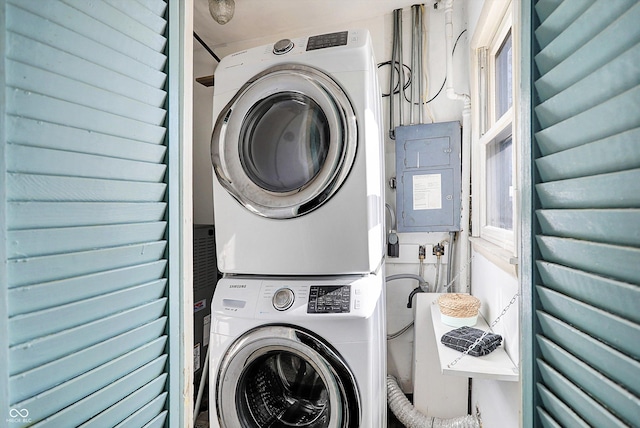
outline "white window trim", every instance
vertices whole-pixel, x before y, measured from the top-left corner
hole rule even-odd
[[[517,168],[519,156],[519,145],[517,139],[517,113],[519,109],[517,93],[516,89],[519,81],[519,35],[513,11],[517,9],[518,1],[486,0],[471,41],[471,50],[472,146],[472,232],[474,247],[480,245],[500,249],[495,252],[503,257],[517,255],[517,234],[519,222],[519,212],[517,208]],[[513,230],[509,231],[487,225],[486,210],[486,146],[502,136],[506,136],[510,133],[512,137],[512,155],[513,175],[512,179],[513,197]],[[513,57],[513,88],[513,106],[499,118],[495,118],[495,104],[492,96],[486,104],[487,124],[486,134],[481,135],[481,113],[484,97],[480,97],[480,90],[479,86],[480,72],[478,53],[481,48],[486,49],[487,57],[486,83],[488,91],[495,91],[495,63],[492,59],[500,48],[509,30],[511,30]]]

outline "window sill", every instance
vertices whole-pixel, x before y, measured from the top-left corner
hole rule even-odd
[[[472,245],[473,250],[479,253],[488,260],[507,273],[517,278],[517,257],[514,256],[512,251],[501,247],[479,237],[471,237],[469,239]]]

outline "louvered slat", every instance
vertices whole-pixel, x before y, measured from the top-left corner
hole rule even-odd
[[[24,408],[38,408],[37,412],[31,416],[40,420],[43,416],[58,412],[66,407],[77,404],[86,398],[119,380],[123,373],[128,375],[153,360],[160,357],[166,343],[166,337],[160,337],[155,340],[89,371],[26,400],[15,404]],[[59,426],[76,426],[64,424]]]
[[[558,372],[563,374],[567,382],[580,385],[583,390],[588,390],[590,396],[602,404],[602,408],[612,413],[611,418],[618,419],[627,424],[631,424],[640,419],[640,404],[634,395],[608,379],[559,346],[542,337],[538,337],[541,353],[550,366],[557,368]],[[566,402],[571,398],[568,397],[576,392],[562,391],[559,397]],[[540,364],[541,370],[544,365]]]
[[[535,62],[540,72],[544,74],[549,71],[565,58],[569,56],[596,35],[613,22],[623,12],[634,4],[636,0],[617,0],[614,2],[607,0],[597,0],[574,21],[567,26],[565,30],[535,56]]]
[[[631,0],[583,2],[566,1],[538,1],[534,7],[538,20],[533,20],[534,41],[532,55],[535,59],[532,117],[536,174],[533,175],[535,211],[532,245],[534,254],[533,295],[535,373],[531,378],[535,384],[533,408],[537,409],[531,426],[634,426],[640,419],[640,388],[636,380],[640,374],[640,269],[640,199],[636,184],[640,179],[640,81],[640,3]]]
[[[158,319],[165,315],[166,299],[160,300],[95,321],[85,325],[76,327],[11,347],[9,351],[9,371],[12,376],[25,371],[34,369],[42,365],[71,354]]]
[[[103,247],[114,247],[162,240],[165,234],[166,222],[150,222],[148,223],[138,223],[62,228],[54,228],[43,230],[18,230],[9,232],[8,237],[11,242],[8,248],[8,255],[9,259],[50,255],[58,253],[67,253],[92,250],[97,242],[101,242]]]
[[[539,261],[537,265],[538,271],[546,287],[568,296],[632,321],[640,324],[640,312],[637,307],[637,303],[640,299],[640,288],[633,284],[625,283],[609,278],[545,261]]]
[[[63,426],[76,426],[90,418],[106,407],[112,405],[125,398],[135,391],[162,375],[166,362],[166,354],[129,373],[120,379],[91,394],[67,407],[63,407],[56,413],[33,426],[39,428],[55,428]],[[47,406],[47,412],[51,412],[61,404],[46,402],[42,403],[36,402],[33,404]],[[30,406],[31,402],[24,402],[17,405]],[[45,412],[39,410],[34,416],[36,417]]]
[[[578,2],[563,2],[554,9],[535,31],[536,37],[540,43],[546,45],[553,41],[567,26],[578,18],[595,0],[583,0]]]
[[[551,14],[562,2],[562,0],[539,0],[535,5],[535,9],[540,20],[540,21],[544,22]]]
[[[164,33],[166,28],[166,20],[162,18],[157,14],[153,13],[139,3],[134,1],[130,2],[125,2],[117,0],[105,0],[106,3],[121,11],[127,16],[131,17],[144,26],[150,29],[154,32],[160,34]],[[77,2],[81,0],[73,0]]]
[[[90,108],[67,101],[49,97],[16,88],[8,91],[7,100],[10,107],[8,113],[18,116],[24,116],[32,119],[53,122],[77,128],[86,129],[125,138],[157,144],[162,142],[166,131],[164,127],[136,120],[123,116],[103,111],[98,108]]]
[[[619,352],[599,341],[593,337],[543,312],[539,312],[539,320],[541,324],[541,330],[546,337],[557,343],[563,343],[565,348],[575,355],[580,355],[584,362],[635,394],[639,395],[640,387],[634,379],[629,377],[629,373],[637,372],[640,368],[640,362],[634,360],[623,353]],[[616,365],[611,365],[610,361],[617,361]]]
[[[156,424],[163,428],[166,417],[166,412],[162,412],[164,405],[163,401],[161,401],[166,399],[166,395],[163,395],[150,402],[146,405],[142,407],[137,411],[117,425],[115,426],[125,428],[129,426],[149,426],[153,426]]]
[[[640,206],[640,192],[627,184],[640,181],[640,169],[635,169],[620,172],[542,183],[536,185],[536,190],[541,202],[546,209],[561,208],[632,208]]]
[[[146,344],[161,336],[166,329],[166,318],[163,317],[131,330],[72,354],[11,377],[10,386],[14,394],[15,400],[21,401],[41,393],[78,375],[89,371],[95,367],[102,365]]]
[[[540,77],[535,83],[536,92],[540,102],[543,102],[587,76],[636,44],[640,37],[640,29],[636,24],[640,19],[640,2],[636,4],[608,26],[600,33],[587,42],[575,52],[571,51],[569,56],[563,59],[551,70]],[[577,2],[565,1],[562,3],[583,3]],[[542,50],[546,45],[540,44]],[[608,84],[608,82],[601,82],[601,84]]]
[[[164,412],[160,414],[150,421],[149,423],[145,424],[143,428],[163,428],[165,425],[165,421],[169,412],[165,411]],[[120,424],[116,427],[118,428],[123,428],[127,426],[128,421],[125,421],[125,423]]]
[[[122,421],[134,413],[138,416],[139,423],[135,423],[131,418],[127,423],[131,423],[131,426],[141,426],[163,411],[166,400],[167,393],[163,392],[166,380],[166,375],[163,375],[138,390],[132,394],[125,400],[120,401],[85,423],[79,426],[79,428],[101,428],[114,421]]]
[[[66,77],[140,101],[155,107],[162,107],[167,95],[165,91],[112,70],[100,65],[66,52],[62,52],[42,42],[14,33],[9,33],[7,39],[7,56],[13,60],[39,68]]]
[[[543,408],[539,407],[537,409],[541,422],[541,426],[544,428],[561,428],[563,427],[556,422],[551,417]]]
[[[555,210],[549,209],[538,211],[537,218],[544,235],[573,238],[604,243],[611,243],[626,246],[640,246],[640,229],[629,230],[627,224],[640,224],[640,209],[573,209]],[[584,227],[585,223],[591,227]]]
[[[80,276],[9,289],[8,295],[9,307],[9,315],[13,316],[66,304],[126,288],[132,286],[149,282],[162,278],[166,269],[166,259],[152,262]]]
[[[76,80],[25,64],[10,60],[5,63],[8,77],[7,83],[10,87],[18,88],[29,93],[33,92],[52,98],[123,116],[156,126],[163,124],[166,111],[161,108],[153,107],[146,103],[106,90],[98,88],[92,85],[80,83]],[[45,86],[41,84],[42,80],[50,83]]]
[[[7,272],[12,279],[9,283],[9,288],[62,279],[73,276],[87,275],[96,272],[120,268],[136,264],[143,264],[158,260],[163,257],[166,246],[166,242],[160,241],[159,242],[147,243],[88,251],[51,255],[39,257],[15,259],[8,261]]]
[[[162,279],[151,283],[133,287],[81,301],[59,306],[45,310],[12,317],[9,322],[9,344],[13,345],[31,340],[41,336],[88,323],[109,315],[140,306],[146,303],[154,301],[162,297],[166,286],[166,280]]]
[[[41,227],[64,227],[130,223],[135,222],[155,222],[163,219],[166,211],[166,203],[161,202],[31,202],[8,202],[8,218],[13,218],[13,225],[16,230]],[[41,215],[47,213],[46,217]]]
[[[636,45],[623,53],[578,82],[536,107],[536,115],[541,126],[545,128],[578,115],[583,112],[604,102],[610,98],[632,89],[640,83],[640,65],[637,60],[640,56],[640,46]],[[572,103],[571,99],[581,98],[581,103]],[[611,82],[605,86],[599,84],[604,81]]]
[[[162,183],[150,183],[115,180],[37,175],[32,175],[7,173],[8,197],[10,201],[57,201],[114,202],[160,202],[164,196],[166,184]]]
[[[138,12],[135,17],[131,12],[131,7],[127,10],[122,11],[117,8],[117,4],[114,5],[107,2],[90,3],[85,0],[63,0],[65,3],[74,8],[97,17],[100,22],[120,33],[119,37],[126,36],[141,43],[151,49],[151,55],[158,55],[157,52],[163,51],[167,40],[162,36],[165,30],[166,22],[163,18],[149,10],[140,12],[141,6],[137,8]],[[141,29],[140,25],[136,25],[136,18],[141,18],[146,24]],[[121,3],[135,3],[133,2],[118,2]]]
[[[166,151],[166,147],[158,144],[146,143],[129,140],[111,135],[103,134],[90,130],[66,127],[52,123],[35,120],[22,117],[8,116],[7,121],[7,131],[11,137],[11,143],[18,145],[53,149],[104,156],[119,159],[126,159],[134,161],[160,163],[164,158]]]
[[[562,425],[559,424],[548,415],[544,414],[548,420],[546,426],[555,426],[559,427],[564,426],[571,426],[587,428],[590,426],[584,422],[584,421],[550,391],[542,385],[538,387],[541,398],[541,400],[549,411]]]
[[[164,0],[135,0],[139,3],[144,7],[148,9],[153,13],[159,16],[164,16],[167,6]]]
[[[566,238],[539,235],[537,239],[537,244],[543,258],[547,261],[562,265],[569,266],[588,272],[601,275],[626,282],[634,282],[638,274],[637,264],[640,259],[640,248],[618,246]]]
[[[561,294],[543,287],[538,287],[538,295],[541,300],[541,310],[555,317],[564,321],[628,355],[637,355],[640,350],[640,330],[636,324],[627,320],[596,308],[574,299],[569,298]],[[599,352],[594,347],[593,352]]]
[[[125,75],[155,88],[162,88],[166,81],[166,73],[154,68],[118,51],[117,47],[107,41],[106,45],[98,42],[46,19],[43,17],[20,8],[20,2],[14,5],[9,4],[6,9],[7,23],[7,30],[55,47],[61,51],[66,52]],[[31,29],[37,29],[37,31],[28,31]],[[45,4],[54,2],[45,2]]]
[[[594,142],[570,148],[553,147],[555,150],[546,151],[544,157],[536,160],[536,165],[543,181],[553,181],[584,176],[594,175],[623,170],[640,168],[640,143],[640,132],[638,128],[616,134]],[[561,145],[567,141],[558,141]]]
[[[130,24],[131,19],[122,13],[115,17],[108,12],[113,8],[102,7],[105,3],[101,2],[93,3],[84,15],[81,10],[68,6],[63,1],[43,2],[36,0],[12,0],[16,6],[33,14],[44,17],[49,21],[89,39],[106,46],[117,46],[118,51],[156,70],[162,69],[166,61],[165,55],[161,52],[165,45],[159,38],[156,50],[142,44],[134,38],[130,37],[122,32],[122,27],[129,23],[129,29],[136,34],[144,34],[146,28]],[[119,20],[124,21],[119,25],[113,23]],[[164,40],[160,35],[163,31],[155,35]],[[110,25],[114,25],[121,28],[115,28]],[[164,22],[161,18],[157,19]]]
[[[24,174],[61,175],[92,178],[105,178],[111,180],[157,182],[162,181],[166,170],[166,165],[154,163],[142,162],[93,155],[40,148],[35,148],[9,144],[7,148],[8,158],[12,161],[8,166],[11,171]],[[71,166],[65,166],[70,162]]]
[[[572,147],[591,142],[640,126],[640,116],[636,114],[640,97],[640,90],[637,86],[579,114],[536,133],[536,140],[546,146],[554,145],[561,140],[565,140],[563,143]]]

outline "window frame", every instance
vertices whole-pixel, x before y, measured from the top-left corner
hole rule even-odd
[[[509,259],[517,254],[519,215],[517,205],[517,189],[519,149],[516,112],[518,111],[518,100],[515,95],[518,78],[518,31],[513,13],[515,9],[511,1],[486,0],[471,41],[472,145],[472,240],[484,246],[499,249],[498,253]],[[512,175],[511,180],[513,225],[511,230],[496,227],[488,224],[487,153],[489,145],[507,138],[510,134],[512,141]],[[510,34],[512,45],[512,83],[511,87],[513,103],[501,117],[496,117],[496,56]],[[481,59],[484,54],[485,60],[481,64]]]

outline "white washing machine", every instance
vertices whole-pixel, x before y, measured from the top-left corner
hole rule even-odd
[[[285,278],[227,277],[218,282],[212,305],[210,344],[209,410],[211,427],[240,428],[287,427],[312,428],[386,428],[386,339],[384,309],[384,280],[381,274],[365,276],[339,276],[331,278]]]
[[[352,30],[335,33],[281,40],[276,43],[247,50],[225,57],[216,68],[213,106],[214,122],[211,150],[214,172],[214,209],[219,269],[225,273],[269,275],[328,275],[378,272],[384,255],[383,140],[381,130],[380,88],[368,30]]]

